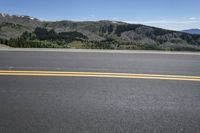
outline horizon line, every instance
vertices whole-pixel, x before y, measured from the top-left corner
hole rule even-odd
[[[63,21],[80,22],[98,22],[103,21],[116,22],[130,24],[139,24],[148,26],[152,27],[159,28],[167,30],[181,31],[193,29],[200,29],[200,28],[195,27],[191,28],[176,29],[164,28],[160,26],[156,26],[156,24],[187,24],[196,23],[200,23],[200,21],[197,20],[199,19],[195,17],[191,17],[187,19],[189,20],[163,20],[165,19],[155,20],[140,21],[124,20],[114,18],[108,19],[92,19],[94,20],[87,18],[89,19],[64,19],[66,18],[58,19],[51,19],[36,17],[29,15],[21,14],[17,14],[1,12],[0,13],[3,17],[5,15],[9,16],[26,17],[30,17],[30,19],[36,19],[40,21],[47,22],[54,22]]]

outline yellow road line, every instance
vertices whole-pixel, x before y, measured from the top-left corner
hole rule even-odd
[[[119,76],[117,75],[124,76],[142,76],[153,77],[151,76],[156,77],[172,77],[187,78],[195,78],[199,79],[200,77],[200,76],[191,76],[175,75],[166,75],[150,74],[138,74],[122,73],[112,73],[96,72],[70,72],[54,71],[32,71],[16,70],[0,70],[0,73],[35,73],[39,74],[38,73],[44,74],[48,73],[46,74],[77,74],[81,75],[79,74],[88,75],[114,75],[115,77],[115,75]]]
[[[192,76],[174,75],[166,75],[148,74],[139,74],[121,73],[112,73],[94,72],[68,72],[50,71],[31,71],[13,70],[0,70],[0,76],[54,76],[61,77],[59,76],[68,77],[93,77],[110,78],[122,78],[139,79],[151,79],[168,80],[174,80],[191,81],[200,81],[200,76]]]

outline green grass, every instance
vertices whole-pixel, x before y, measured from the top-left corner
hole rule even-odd
[[[79,41],[74,41],[68,44],[69,49],[70,48],[79,49],[81,49],[85,47],[83,45],[85,44]]]

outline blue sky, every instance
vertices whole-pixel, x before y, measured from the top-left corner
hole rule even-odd
[[[200,28],[200,0],[0,0],[0,12],[12,14],[23,15],[27,15],[35,17],[44,20],[74,20],[78,21],[97,20],[116,20],[123,21],[131,23],[140,23],[153,26],[170,29],[179,30],[191,28]]]

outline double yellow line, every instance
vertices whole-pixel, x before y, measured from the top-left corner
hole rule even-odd
[[[13,70],[0,70],[0,76],[45,76],[70,77],[91,77],[108,78],[120,78],[137,79],[149,79],[166,80],[173,80],[190,81],[200,81],[200,76],[190,76],[172,75],[165,75],[147,74],[139,74],[121,73],[112,73],[94,72],[70,72],[52,71],[31,71]]]

